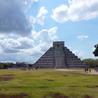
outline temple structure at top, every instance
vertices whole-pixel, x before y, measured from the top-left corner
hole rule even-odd
[[[76,68],[85,67],[86,65],[73,53],[68,48],[64,46],[64,41],[55,41],[57,42],[53,42],[53,47],[50,47],[46,52],[46,53],[41,56],[38,60],[39,61],[36,61],[34,65],[35,67],[44,68]]]

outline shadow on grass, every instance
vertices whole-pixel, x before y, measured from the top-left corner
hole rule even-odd
[[[57,93],[51,93],[53,94],[49,94],[43,97],[44,98],[68,98],[70,97],[63,95],[65,94]]]
[[[48,94],[42,98],[73,98],[68,96],[67,96],[61,93],[52,93]],[[83,98],[94,98],[88,95],[84,95]],[[75,97],[74,96],[74,98],[75,98]]]
[[[19,93],[21,94],[0,94],[0,98],[29,98],[28,94],[24,93]]]
[[[0,81],[8,81],[14,79],[15,76],[12,74],[6,74],[4,75],[0,75]]]
[[[52,82],[56,80],[50,79],[46,79],[47,81]]]
[[[98,88],[98,85],[92,85],[94,86],[89,85],[85,86],[80,86],[72,85],[67,87],[75,87],[73,88],[78,87],[78,88],[81,87],[92,88]]]
[[[88,95],[85,95],[84,98],[94,98]]]

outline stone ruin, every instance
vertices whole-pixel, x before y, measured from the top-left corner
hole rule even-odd
[[[83,69],[86,65],[73,53],[68,48],[64,46],[64,41],[55,41],[57,42],[53,42],[53,47],[50,47],[46,52],[46,53],[41,56],[38,60],[38,61],[35,62],[34,67],[37,68],[78,68],[83,67]]]

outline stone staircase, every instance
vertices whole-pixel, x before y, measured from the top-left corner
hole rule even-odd
[[[46,53],[39,58],[39,60],[33,65],[43,68],[53,68],[54,66],[54,51],[52,47],[48,49]]]
[[[73,51],[70,51],[66,46],[64,52],[65,50],[65,59],[68,67],[85,67],[86,66],[80,59],[80,57],[79,59],[77,55],[76,57],[76,55],[71,52]]]

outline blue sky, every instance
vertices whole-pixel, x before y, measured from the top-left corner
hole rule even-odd
[[[98,30],[98,26],[97,28],[98,22],[98,0],[12,0],[0,0],[0,61],[21,61],[33,63],[34,62],[51,46],[52,46],[53,41],[57,41],[62,40],[60,41],[65,41],[65,46],[66,46],[78,56],[82,59],[89,58],[95,58],[93,55],[94,45],[98,43],[98,35],[97,37]]]

